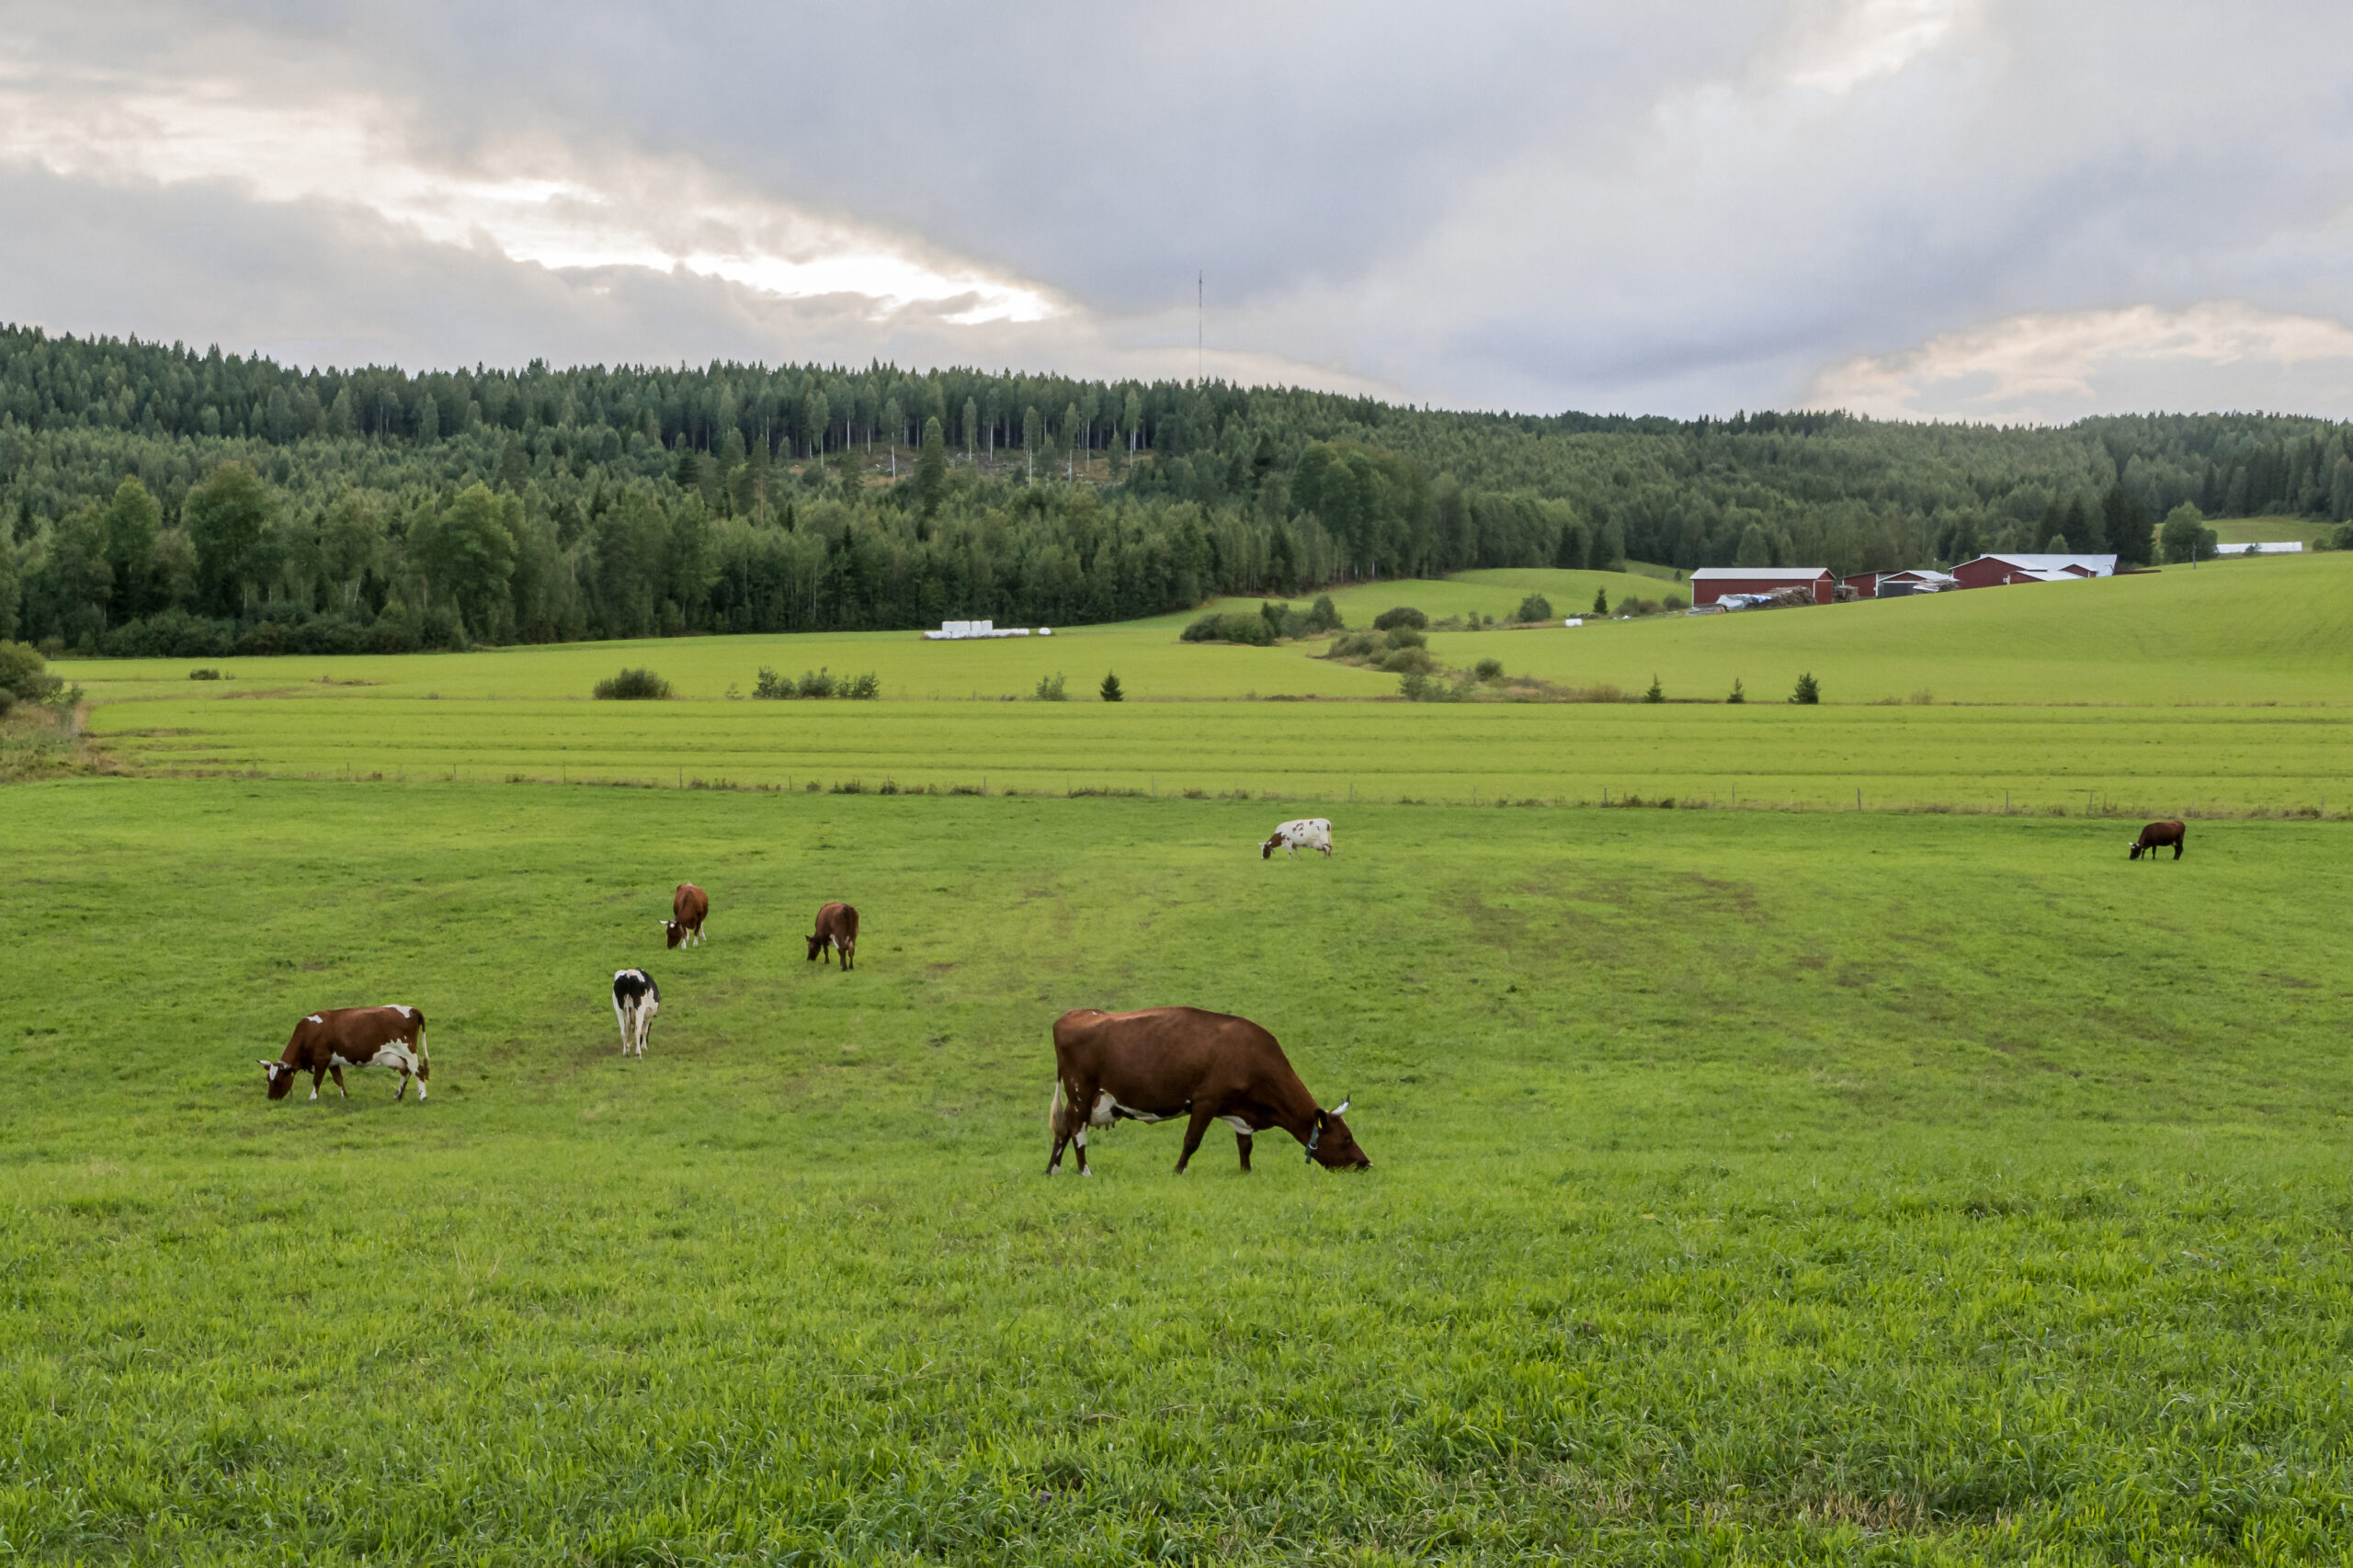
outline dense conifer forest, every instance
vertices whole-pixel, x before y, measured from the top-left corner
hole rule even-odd
[[[1956,561],[1988,549],[2115,550],[2129,562],[2150,559],[2154,520],[2187,502],[2210,514],[2353,518],[2347,426],[2265,415],[2142,415],[2043,427],[1902,424],[1824,413],[1743,415],[1727,420],[1449,413],[1308,391],[951,370],[746,365],[449,370],[304,369],[209,349],[0,327],[0,636],[119,654],[383,649],[730,631],[916,627],[956,616],[1065,625],[1182,610],[1214,594],[1290,596],[1341,582],[1499,565],[1824,564],[1838,572]]]

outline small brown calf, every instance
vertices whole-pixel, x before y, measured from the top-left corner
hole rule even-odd
[[[853,966],[854,950],[858,936],[859,915],[854,906],[836,902],[823,905],[817,915],[815,930],[808,937],[808,960],[813,961],[829,950],[839,953],[840,968],[847,973]]]
[[[2174,848],[2174,859],[2178,860],[2182,856],[2185,844],[2186,826],[2182,821],[2151,822],[2142,829],[2136,839],[2131,841],[2129,859],[2139,860],[2145,849],[2153,862],[2155,858],[2157,850],[2169,845]]]
[[[709,901],[703,891],[694,884],[679,884],[674,892],[674,911],[672,919],[662,923],[665,927],[667,948],[673,949],[704,941],[702,927],[709,911]]]

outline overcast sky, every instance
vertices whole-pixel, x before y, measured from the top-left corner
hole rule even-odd
[[[829,6],[261,3],[153,6],[0,1],[0,320],[261,351],[302,364],[883,359],[1137,375],[1298,382],[1442,405],[1689,415],[1805,405],[1955,419],[2063,420],[2098,411],[2256,408],[2353,415],[2353,5],[1982,0],[1747,0],[1457,5],[972,6],[905,0]]]

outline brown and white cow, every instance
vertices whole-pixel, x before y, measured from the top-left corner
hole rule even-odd
[[[1277,848],[1284,848],[1288,858],[1294,858],[1300,848],[1319,849],[1327,858],[1333,854],[1332,831],[1329,819],[1299,819],[1279,824],[1271,837],[1260,845],[1262,859],[1269,858]]]
[[[708,914],[709,902],[704,891],[692,883],[678,884],[675,891],[673,918],[664,923],[669,949],[676,949],[683,945],[699,944],[704,940],[703,925]]]
[[[298,1074],[306,1071],[313,1076],[312,1101],[319,1099],[321,1081],[331,1074],[339,1092],[348,1098],[342,1068],[381,1065],[396,1069],[403,1074],[394,1099],[402,1098],[412,1077],[416,1081],[420,1104],[426,1097],[429,1073],[425,1018],[416,1008],[401,1005],[323,1010],[306,1016],[297,1026],[279,1061],[262,1060],[271,1101],[288,1096]]]
[[[1273,1035],[1250,1020],[1185,1006],[1118,1013],[1088,1009],[1065,1013],[1053,1027],[1057,1080],[1049,1119],[1055,1142],[1046,1174],[1056,1175],[1066,1145],[1075,1142],[1079,1172],[1090,1176],[1086,1146],[1087,1127],[1108,1128],[1121,1119],[1149,1122],[1189,1119],[1176,1170],[1183,1173],[1212,1121],[1222,1120],[1235,1129],[1242,1170],[1249,1171],[1254,1133],[1276,1127],[1289,1132],[1305,1146],[1309,1161],[1332,1168],[1363,1168],[1370,1164],[1342,1119],[1348,1101],[1328,1110],[1321,1108],[1294,1072]]]
[[[2152,863],[2157,858],[2155,851],[2169,845],[2174,848],[2174,858],[2177,860],[2183,856],[2187,828],[2182,821],[2152,822],[2145,825],[2135,839],[2131,841],[2129,859],[2139,860],[2146,850]]]
[[[815,930],[808,937],[808,960],[818,960],[822,953],[838,952],[841,969],[846,972],[851,969],[859,924],[858,913],[853,905],[839,902],[824,903],[817,915]]]

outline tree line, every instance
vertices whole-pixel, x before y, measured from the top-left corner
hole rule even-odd
[[[1987,550],[2115,550],[2129,562],[2150,558],[2153,519],[2191,504],[2207,514],[2353,518],[2353,465],[2346,426],[2273,415],[2157,415],[2086,421],[2063,428],[1913,425],[1811,412],[1699,420],[1438,412],[1298,389],[870,367],[740,365],[449,370],[303,369],[254,356],[0,326],[0,635],[119,653],[419,647],[727,631],[905,628],[966,616],[1063,625],[1184,610],[1216,594],[1292,595],[1352,581],[1495,566],[1822,564],[1839,572],[1953,562]]]

